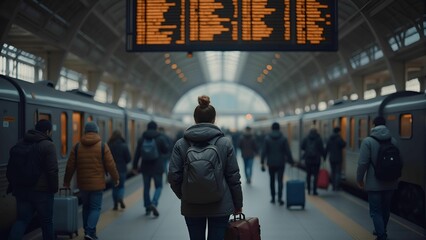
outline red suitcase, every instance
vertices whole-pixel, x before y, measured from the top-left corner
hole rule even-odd
[[[242,213],[237,215],[233,215],[233,217],[230,221],[226,232],[224,240],[259,240],[261,239],[259,219],[256,217],[250,217],[246,218],[244,214]]]
[[[328,189],[329,183],[329,174],[327,170],[325,169],[320,169],[318,175],[317,183],[317,187],[323,189]]]

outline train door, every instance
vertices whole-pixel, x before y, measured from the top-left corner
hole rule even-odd
[[[133,156],[134,152],[135,152],[136,138],[135,120],[133,119],[132,119],[128,122],[131,122],[127,125],[129,126],[128,130],[129,142],[131,155]]]
[[[340,127],[341,129],[341,130],[340,134],[342,138],[346,143],[348,142],[348,138],[347,131],[348,131],[347,127],[347,117],[340,117],[337,121],[337,123],[336,124],[332,124],[336,127]],[[343,150],[343,159],[341,173],[342,180],[344,180],[346,175],[346,156],[347,148],[346,146]]]
[[[80,141],[82,134],[83,117],[81,116],[84,115],[80,112],[73,112],[72,117],[72,146],[73,146],[78,142]]]
[[[98,133],[100,136],[102,140],[102,141],[106,141],[108,140],[108,136],[107,132],[106,123],[105,119],[103,119],[99,118],[97,122],[98,128],[99,126],[99,131]]]

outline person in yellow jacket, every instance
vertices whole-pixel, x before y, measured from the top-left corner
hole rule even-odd
[[[84,129],[84,134],[79,142],[73,148],[68,159],[64,179],[64,187],[69,188],[72,176],[76,171],[77,185],[81,194],[83,209],[82,213],[83,219],[83,226],[85,233],[85,240],[97,239],[96,232],[96,227],[101,211],[103,190],[107,187],[105,177],[107,171],[110,174],[115,186],[119,185],[119,175],[111,152],[107,144],[103,143],[101,138],[98,133],[99,129],[95,122],[86,122]],[[104,152],[102,153],[102,148]]]

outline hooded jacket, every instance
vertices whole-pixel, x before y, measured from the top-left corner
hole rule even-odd
[[[226,182],[225,187],[225,193],[221,201],[205,204],[192,204],[181,200],[181,214],[190,217],[203,217],[226,216],[232,214],[235,209],[241,209],[243,205],[243,199],[241,186],[239,169],[232,143],[230,138],[222,137],[217,140],[216,145],[221,155],[220,159],[225,161],[223,164],[224,178]],[[192,126],[184,132],[184,137],[177,141],[174,147],[170,161],[168,179],[172,189],[178,198],[181,199],[182,193],[181,189],[183,180],[184,163],[186,156],[186,151],[190,145],[187,141],[196,142],[206,142],[218,136],[224,136],[223,132],[214,124],[206,123],[201,123]]]
[[[138,141],[134,156],[133,165],[133,169],[138,170],[142,173],[157,174],[162,174],[164,171],[164,163],[163,158],[167,156],[169,150],[168,140],[161,133],[156,130],[152,129],[148,129],[143,133],[141,138]],[[144,139],[152,139],[154,138],[157,145],[158,150],[160,154],[159,158],[153,164],[152,162],[148,163],[144,162],[141,158],[141,150],[142,144]],[[139,168],[139,163],[141,160],[140,166]]]
[[[375,176],[373,165],[370,163],[376,164],[380,143],[371,137],[366,137],[361,144],[360,152],[358,161],[357,176],[357,181],[359,182],[363,180],[365,175],[365,191],[376,191],[393,190],[397,189],[399,180],[389,181],[384,181],[378,180]],[[391,137],[389,129],[385,125],[380,125],[371,129],[370,135],[382,140],[390,139]],[[393,137],[391,140],[394,145],[398,146],[396,141]]]
[[[73,148],[68,159],[64,179],[64,185],[69,185],[74,172],[76,171],[77,185],[80,190],[91,191],[97,191],[105,189],[106,185],[105,176],[105,169],[110,175],[114,182],[118,181],[119,177],[113,157],[107,144],[102,143],[100,136],[97,133],[89,132],[84,134],[80,142],[77,155],[77,160],[75,157],[75,145]],[[104,159],[102,163],[101,144],[104,144]]]
[[[39,152],[40,156],[40,160],[41,174],[33,190],[36,191],[56,193],[58,190],[58,164],[56,150],[55,146],[51,138],[45,133],[35,130],[29,130],[24,136],[23,141],[28,142],[37,143],[37,148]],[[14,195],[19,194],[20,189],[12,189]]]
[[[264,164],[265,160],[268,166],[273,167],[284,167],[286,162],[292,164],[294,163],[287,139],[279,130],[272,130],[272,132],[265,137],[264,146],[263,144],[261,158],[261,163]]]

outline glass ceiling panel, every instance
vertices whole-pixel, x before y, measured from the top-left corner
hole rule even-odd
[[[208,51],[204,53],[205,63],[207,69],[209,81],[215,82],[220,81],[236,81],[238,67],[239,67],[241,52],[237,51],[225,52]]]
[[[211,83],[203,85],[193,89],[180,99],[175,106],[172,113],[178,115],[192,115],[195,108],[198,104],[197,100],[200,95],[208,95],[211,99],[211,103],[215,108],[218,114],[235,115],[248,114],[246,113],[255,114],[270,114],[270,109],[265,100],[252,90],[244,86],[238,85],[234,83],[224,82],[217,83]]]

